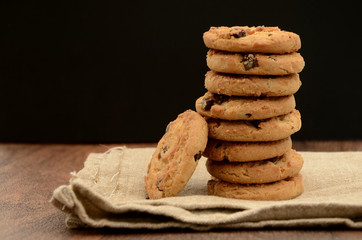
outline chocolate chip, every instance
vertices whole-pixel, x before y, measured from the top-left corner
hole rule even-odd
[[[162,153],[166,153],[167,149],[168,151],[168,146],[165,146],[164,148],[163,146]]]
[[[223,104],[221,103],[225,102],[229,100],[229,96],[220,94],[213,94],[213,98],[214,98],[216,104]]]
[[[236,38],[245,37],[246,35],[246,31],[242,29],[240,29],[240,31],[233,33],[230,35]]]
[[[253,115],[251,113],[247,113],[245,114],[247,118],[249,118]]]
[[[272,33],[269,33],[268,36],[272,36]]]
[[[243,58],[241,62],[243,64],[246,71],[251,69],[255,67],[258,67],[258,64],[257,59],[254,54],[250,54],[242,56]]]
[[[200,151],[194,155],[194,160],[196,161],[200,159],[202,155],[202,152]]]
[[[201,104],[201,109],[206,110],[204,111],[209,111],[214,103],[214,99],[210,98],[203,98]]]
[[[251,125],[257,129],[258,129],[262,128],[258,125],[263,121],[259,120],[254,120],[252,121],[248,121]]]

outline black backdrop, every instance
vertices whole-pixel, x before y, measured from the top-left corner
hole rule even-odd
[[[303,84],[296,96],[297,108],[302,112],[303,129],[292,139],[306,140],[319,139],[362,139],[361,95],[362,91],[361,66],[361,14],[358,6],[351,1],[205,1],[62,1],[1,1],[0,92],[0,141],[45,142],[139,142],[157,141],[161,137],[168,122],[187,109],[194,109],[194,101],[205,92],[203,80],[207,69],[205,58],[207,50],[202,41],[202,35],[210,26],[255,25],[278,26],[283,29],[298,33],[302,40],[301,53],[307,65],[300,76]]]

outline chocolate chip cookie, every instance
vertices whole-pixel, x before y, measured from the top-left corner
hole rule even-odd
[[[204,80],[205,87],[209,92],[231,96],[248,96],[257,97],[264,96],[268,97],[283,96],[292,95],[298,91],[302,83],[301,82],[298,74],[294,74],[278,76],[274,76],[248,75],[244,75],[228,74],[218,73],[214,71],[208,71],[205,76],[205,82]]]
[[[300,38],[297,34],[290,32],[281,30],[277,27],[268,27],[260,26],[256,27],[240,26],[226,27],[222,26],[220,27],[211,27],[208,31],[204,33],[203,38],[205,44],[208,48],[231,52],[249,52],[272,53],[280,54],[289,53],[297,51],[301,48],[301,43]]]
[[[298,174],[302,167],[304,162],[302,156],[294,150],[291,149],[281,156],[275,157],[270,159],[258,161],[243,162],[215,161],[208,159],[206,165],[208,172],[213,176],[221,180],[232,183],[241,183],[245,184],[260,183],[266,183],[275,182],[290,177],[292,177]]]
[[[291,113],[284,115],[262,120],[246,121],[241,120],[239,121],[231,121],[223,120],[212,118],[207,118],[209,133],[209,137],[211,138],[228,141],[247,141],[251,142],[268,141],[273,141],[283,139],[291,135],[300,130],[301,126],[301,116],[298,110],[294,109]]]
[[[209,195],[214,195],[222,197],[239,199],[250,200],[286,200],[290,199],[295,198],[301,194],[304,190],[304,184],[303,179],[301,173],[296,176],[279,181],[271,183],[259,184],[248,184],[230,183],[223,181],[215,179],[209,180],[207,186],[207,190]]]
[[[145,188],[150,199],[156,199],[173,196],[177,195],[184,187],[193,173],[202,154],[206,146],[208,137],[208,131],[207,124],[204,118],[197,113],[191,110],[188,110],[178,116],[176,120],[170,122],[166,129],[166,132],[159,142],[148,166],[148,171],[145,177]]]
[[[284,154],[289,151],[292,147],[292,141],[290,137],[276,141],[260,142],[235,142],[225,141],[209,138],[206,148],[202,155],[215,161],[243,162],[263,160],[272,158],[280,156]]]
[[[274,54],[246,53],[234,53],[221,51],[210,49],[207,54],[207,66],[212,70],[217,72],[235,74],[258,75],[285,75],[298,73],[302,71],[304,67],[305,63],[303,57],[299,53],[295,52],[280,55]]]
[[[293,95],[280,97],[257,98],[249,97],[231,97],[226,95],[214,94],[207,91],[204,95],[196,100],[196,108],[197,112],[204,116],[227,120],[254,120],[265,119],[286,114],[292,111],[296,106],[294,97]]]

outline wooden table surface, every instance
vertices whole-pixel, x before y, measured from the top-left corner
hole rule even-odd
[[[75,230],[67,229],[64,223],[65,215],[50,204],[49,200],[54,189],[60,185],[67,183],[70,177],[70,172],[80,170],[87,155],[91,152],[104,152],[110,147],[125,145],[129,147],[154,147],[154,144],[43,144],[0,143],[0,239],[73,239],[77,238],[90,239],[155,239],[159,240],[166,239],[275,239],[309,239],[316,239],[320,240],[327,239],[362,239],[362,230],[352,230],[344,228],[330,229],[321,228],[313,229],[280,229],[246,230],[221,230],[205,232],[197,232],[190,230],[179,230],[171,229],[159,231],[141,230],[97,229],[81,229]],[[362,151],[362,141],[316,141],[300,142],[294,141],[293,146],[296,150],[303,151]]]

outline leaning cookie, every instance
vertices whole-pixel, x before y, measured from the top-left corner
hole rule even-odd
[[[277,27],[268,27],[260,26],[256,27],[240,26],[227,27],[221,26],[223,27],[211,27],[208,31],[203,34],[203,39],[205,44],[208,48],[232,52],[251,52],[274,53],[280,54],[294,52],[301,48],[301,42],[300,38],[297,34],[290,32],[281,30]]]
[[[243,162],[263,160],[281,156],[287,152],[292,148],[292,141],[290,137],[276,141],[258,142],[237,142],[223,141],[209,138],[206,148],[203,154],[206,157],[215,161]]]
[[[272,183],[260,184],[251,184],[247,185],[235,183],[229,183],[224,181],[218,180],[209,180],[207,186],[207,190],[209,195],[213,195],[227,198],[231,198],[249,200],[269,200],[267,201],[276,200],[286,200],[295,198],[303,193],[304,189],[304,184],[303,179],[301,174],[298,174],[297,176]]]
[[[239,163],[226,161],[213,161],[212,159],[208,159],[206,163],[207,170],[212,176],[224,181],[232,183],[241,183],[245,184],[260,183],[266,183],[275,182],[290,177],[292,177],[298,174],[302,167],[304,162],[302,156],[292,149],[288,151],[288,152],[281,156],[265,160]]]
[[[177,119],[169,123],[166,132],[159,142],[148,166],[147,174],[145,177],[145,188],[150,199],[156,199],[173,196],[177,195],[184,187],[193,173],[201,156],[207,144],[208,134],[207,124],[203,117],[191,110],[188,110],[178,116]]]
[[[298,74],[294,74],[277,76],[269,76],[247,75],[224,74],[213,71],[208,71],[205,76],[205,87],[209,92],[231,96],[248,96],[257,97],[264,96],[268,97],[283,96],[292,95],[298,91],[301,85],[301,82]]]
[[[274,54],[270,55],[255,53],[234,53],[226,52],[210,49],[207,54],[207,66],[212,70],[218,72],[234,74],[261,75],[285,75],[298,73],[302,71],[304,67],[305,63],[303,57],[299,53],[295,52],[287,54],[279,55]]]
[[[238,121],[230,121],[211,118],[207,118],[209,133],[209,137],[212,138],[227,141],[244,141],[249,142],[272,141],[283,139],[291,135],[300,130],[301,126],[301,116],[299,110],[294,110],[290,113],[284,115],[263,120],[245,121],[242,120]]]
[[[204,116],[227,120],[249,120],[264,119],[286,114],[292,111],[296,105],[294,95],[279,97],[260,98],[246,97],[230,97],[225,95],[213,94],[207,91],[203,96],[197,99],[195,105],[197,112]]]

